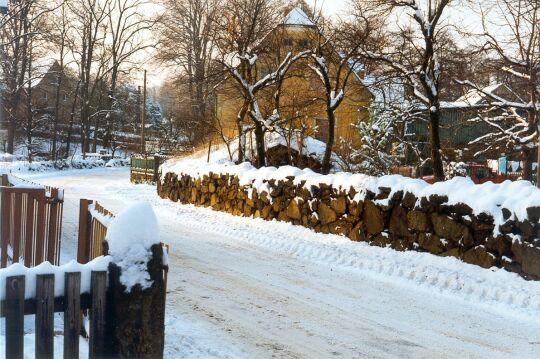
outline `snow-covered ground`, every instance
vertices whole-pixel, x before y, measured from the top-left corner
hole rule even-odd
[[[44,184],[65,187],[65,201],[62,263],[75,256],[79,197],[95,199],[116,214],[128,205],[141,200],[152,204],[158,218],[162,241],[171,245],[166,327],[166,356],[172,358],[261,358],[270,357],[321,358],[332,357],[355,358],[423,357],[534,358],[540,357],[540,282],[526,282],[516,275],[500,270],[487,270],[452,259],[412,252],[403,253],[353,242],[341,237],[321,234],[285,223],[249,219],[159,199],[153,186],[129,184],[127,169],[95,169],[25,175]]]

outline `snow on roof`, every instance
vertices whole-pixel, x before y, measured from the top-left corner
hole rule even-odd
[[[502,89],[506,89],[507,91],[511,92],[507,87],[507,86],[501,83],[496,83],[498,84],[491,85],[484,88],[482,90],[472,89],[462,96],[455,101],[451,102],[442,102],[440,106],[446,108],[461,107],[465,107],[478,106],[484,104],[484,99],[489,96],[486,94],[496,94],[498,90]]]
[[[57,62],[55,59],[40,59],[32,61],[32,78],[30,79],[31,87],[35,87],[40,84],[41,81],[44,77]]]
[[[300,8],[299,7],[295,7],[286,15],[284,20],[283,23],[284,25],[301,26],[315,26],[314,22],[310,19],[308,15]]]

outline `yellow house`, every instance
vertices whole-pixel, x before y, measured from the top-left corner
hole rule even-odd
[[[311,136],[325,142],[327,138],[328,124],[326,109],[326,99],[324,87],[316,72],[310,67],[314,59],[304,58],[292,65],[283,83],[279,103],[279,111],[283,121],[282,126],[291,129],[301,129],[306,136]],[[334,82],[341,59],[334,49],[321,35],[317,27],[300,8],[294,8],[285,18],[283,22],[264,38],[257,48],[256,78],[259,79],[274,71],[289,52],[294,55],[304,50],[317,48],[322,44],[322,52],[329,64],[330,74]],[[353,71],[350,76],[343,101],[336,111],[335,144],[334,150],[346,156],[345,146],[340,146],[345,141],[356,149],[362,144],[358,132],[352,125],[368,119],[370,106],[373,95],[362,82],[359,74]],[[227,79],[217,88],[216,103],[216,113],[218,124],[227,138],[238,137],[238,125],[237,118],[244,101],[242,93],[233,79]],[[259,93],[258,97],[262,112],[268,115],[275,109],[274,88],[269,88]],[[345,76],[349,69],[348,65],[341,75]]]

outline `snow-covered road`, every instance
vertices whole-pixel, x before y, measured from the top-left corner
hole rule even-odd
[[[351,242],[341,237],[319,234],[288,224],[242,218],[159,199],[151,185],[130,185],[126,169],[99,169],[33,175],[37,182],[64,187],[66,197],[63,239],[63,262],[75,257],[79,197],[97,200],[115,213],[134,201],[148,201],[153,205],[159,220],[162,240],[171,245],[167,320],[166,355],[172,358],[244,357],[248,358],[284,357],[291,358],[383,358],[394,357],[457,358],[470,357],[493,358],[540,358],[540,283],[527,282],[512,274],[481,269],[452,259],[411,252],[402,253]]]

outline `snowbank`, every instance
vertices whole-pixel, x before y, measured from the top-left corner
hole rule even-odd
[[[90,156],[84,159],[79,155],[75,156],[71,159],[67,160],[49,161],[37,161],[29,162],[25,160],[18,160],[14,156],[7,154],[0,154],[0,173],[9,173],[7,172],[20,173],[37,172],[54,171],[72,169],[86,169],[104,167],[121,167],[129,165],[129,159],[113,159],[106,162],[98,156]]]
[[[316,160],[322,162],[326,146],[324,142],[318,140],[312,137],[306,136],[299,142],[300,136],[298,133],[292,133],[288,140],[279,133],[265,133],[265,144],[267,150],[277,146],[282,146],[289,147],[298,153]],[[224,145],[218,145],[212,148],[209,156],[211,163],[222,163],[231,161],[231,156],[233,161],[237,161],[238,155],[238,141],[236,138],[230,145],[229,149]],[[246,143],[254,145],[248,145],[245,156],[248,161],[254,162],[256,156],[254,147],[255,143],[255,139],[253,134],[247,134]],[[182,158],[186,160],[193,160],[207,163],[208,153],[208,147],[188,156]],[[340,158],[333,152],[331,159],[332,169],[336,170],[342,166]]]
[[[157,219],[151,206],[146,203],[139,203],[133,205],[121,212],[111,221],[107,231],[106,239],[109,245],[109,255],[113,257],[113,262],[121,268],[121,275],[120,280],[128,292],[134,286],[139,283],[143,289],[149,288],[152,284],[147,268],[147,264],[151,257],[151,247],[155,244],[159,244],[159,230]]]

